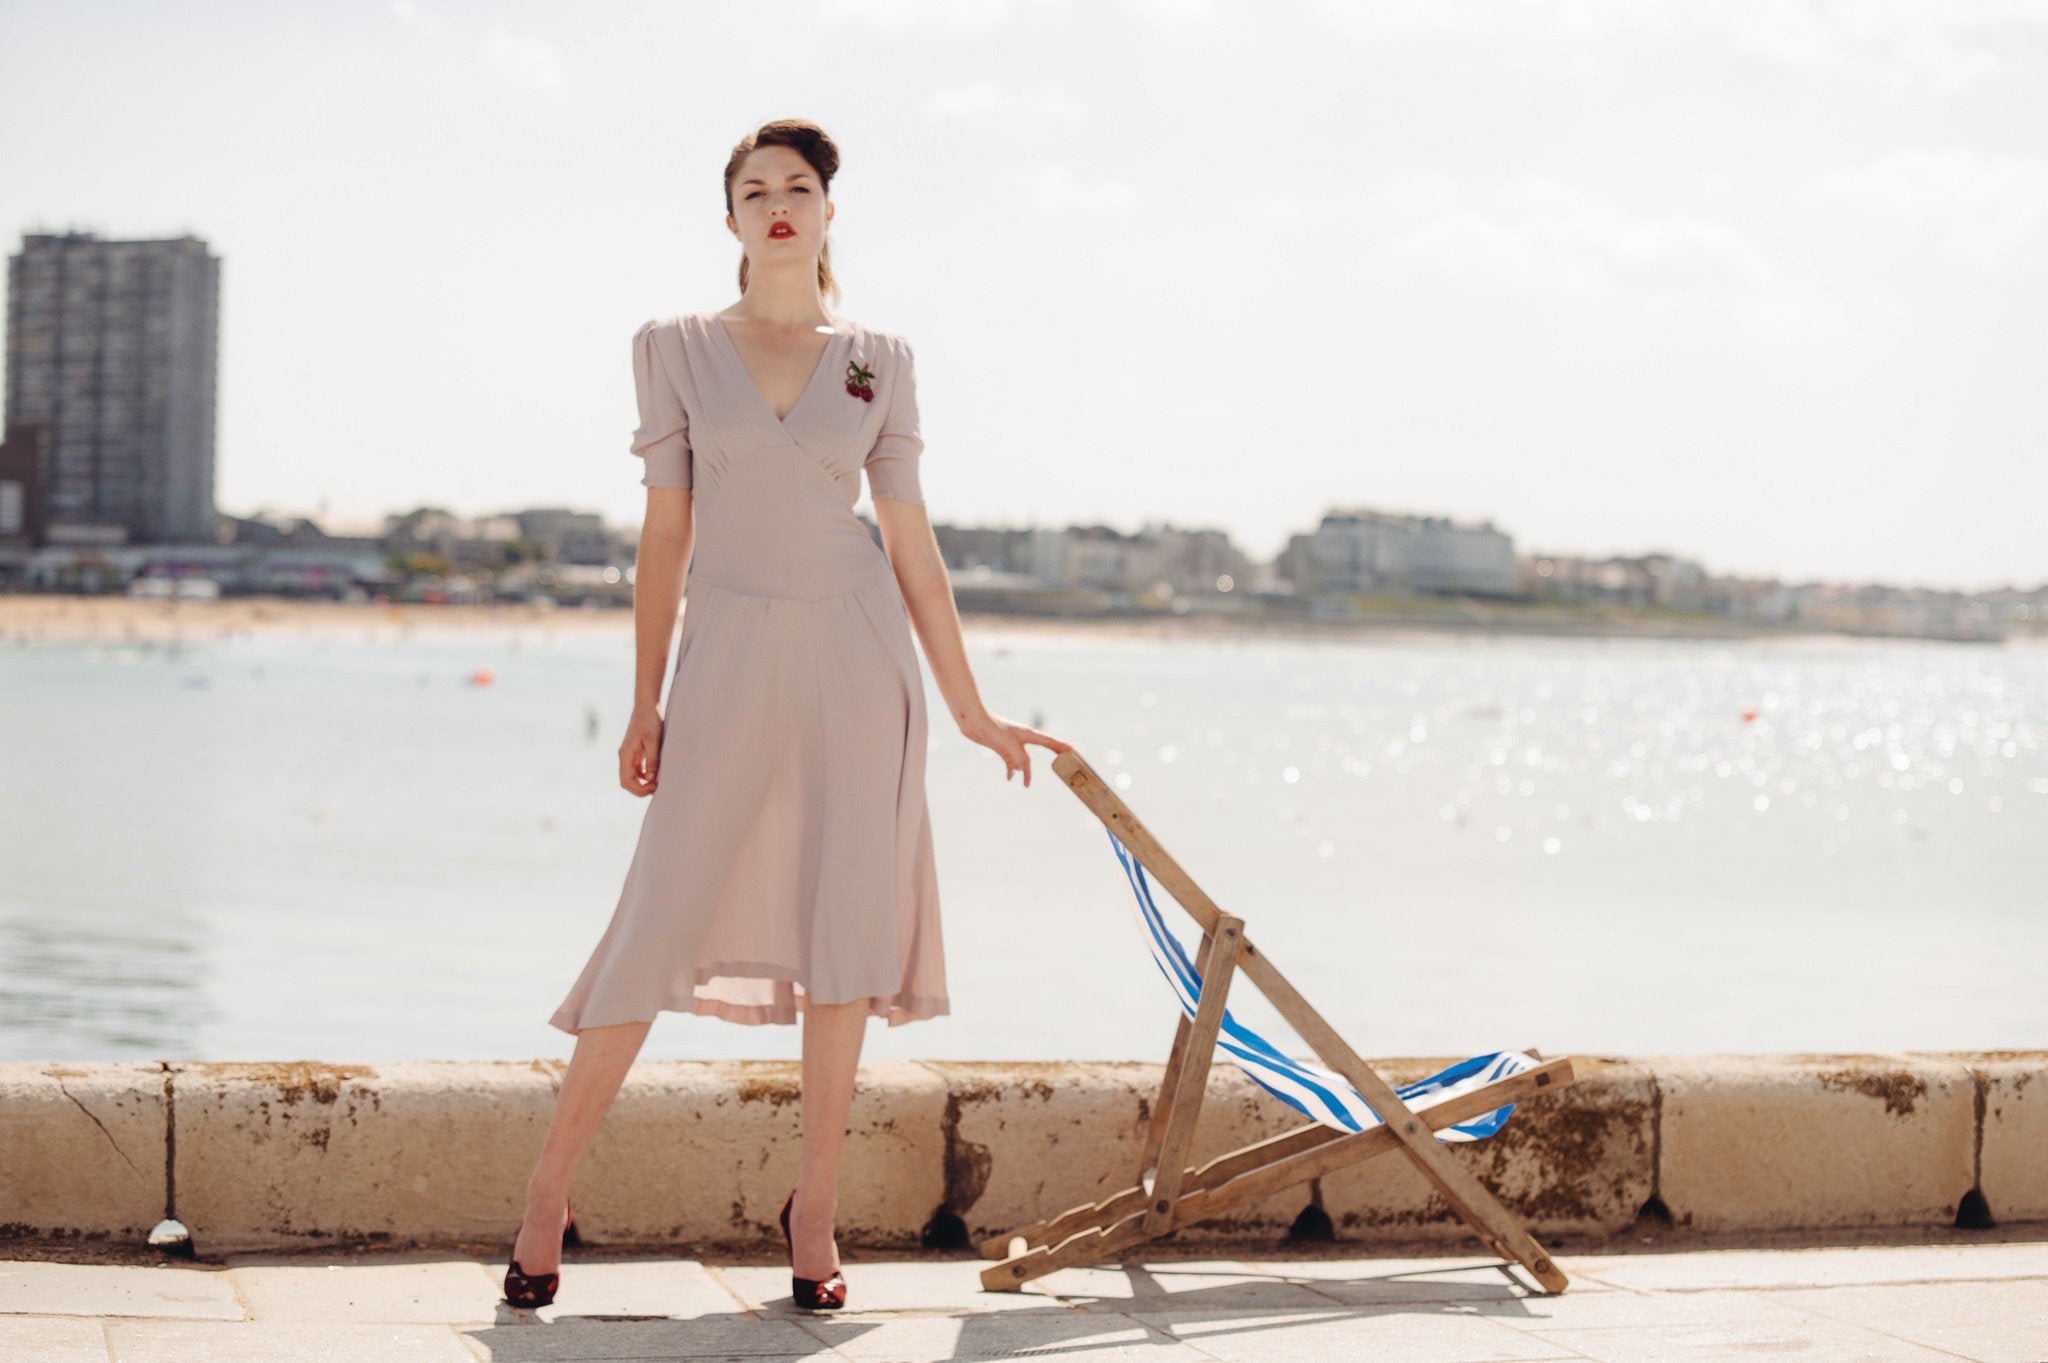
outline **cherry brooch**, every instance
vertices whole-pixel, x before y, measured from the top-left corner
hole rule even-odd
[[[846,388],[849,394],[871,402],[875,396],[871,383],[874,376],[872,371],[854,361],[849,361]]]

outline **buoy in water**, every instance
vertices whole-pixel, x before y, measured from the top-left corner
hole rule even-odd
[[[1742,719],[1746,722],[1754,721],[1757,717],[1758,711],[1753,708],[1742,710],[1741,715]]]
[[[479,667],[469,677],[470,684],[477,686],[489,686],[494,680],[492,671],[486,667]]]

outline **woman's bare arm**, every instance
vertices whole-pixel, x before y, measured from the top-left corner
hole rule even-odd
[[[693,494],[690,488],[650,487],[637,551],[634,577],[635,651],[633,711],[619,754],[621,786],[636,795],[650,795],[657,785],[660,738],[664,720],[659,707],[694,537]]]
[[[872,499],[881,536],[909,616],[922,645],[936,683],[956,724],[967,738],[992,749],[1005,760],[1006,780],[1021,770],[1025,785],[1030,785],[1030,759],[1024,743],[1034,742],[1060,753],[1072,745],[1039,730],[994,716],[983,702],[966,656],[959,617],[942,556],[923,505],[880,495]]]

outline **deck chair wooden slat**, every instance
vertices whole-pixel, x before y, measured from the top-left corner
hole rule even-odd
[[[1194,919],[1203,932],[1194,967],[1202,982],[1192,1019],[1182,1012],[1145,1136],[1136,1185],[980,1244],[984,1257],[1001,1260],[982,1272],[984,1289],[1009,1291],[1058,1268],[1102,1261],[1144,1242],[1258,1201],[1375,1156],[1400,1151],[1493,1254],[1522,1266],[1547,1293],[1563,1292],[1569,1280],[1521,1223],[1435,1136],[1436,1132],[1573,1082],[1570,1060],[1551,1060],[1415,1110],[1342,1038],[1250,940],[1243,920],[1219,909],[1076,750],[1055,757],[1052,768],[1157,883]],[[1251,981],[1326,1066],[1349,1082],[1381,1121],[1359,1132],[1313,1122],[1191,1167],[1186,1163],[1217,1048],[1230,986],[1239,975]],[[1368,979],[1381,972],[1376,963],[1364,962]]]
[[[1192,1022],[1183,1012],[1178,1019],[1174,1038],[1165,1067],[1160,1090],[1152,1107],[1139,1167],[1142,1175],[1150,1173],[1156,1166],[1158,1154],[1163,1144],[1166,1125],[1173,1111],[1173,1097],[1187,1051]],[[1198,964],[1198,969],[1206,969],[1205,965]]]
[[[1215,928],[1205,937],[1196,967],[1205,980],[1215,979],[1220,987],[1212,993],[1205,989],[1186,1041],[1174,1086],[1175,1094],[1192,1094],[1203,1090],[1222,1021],[1228,986],[1238,959],[1242,922],[1227,915],[1219,915]],[[1171,1227],[1174,1200],[1178,1197],[1201,1100],[1169,1102],[1170,1115],[1165,1123],[1149,1195],[1151,1205],[1144,1225],[1151,1235],[1165,1234]]]
[[[1326,1145],[1349,1142],[1335,1168],[1370,1153],[1384,1153],[1398,1144],[1384,1126],[1353,1134],[1316,1123],[1308,1123],[1212,1160],[1198,1169],[1188,1171],[1183,1187],[1189,1193],[1218,1189],[1242,1177],[1301,1167],[1289,1163],[1296,1157]],[[1415,1114],[1435,1131],[1570,1082],[1571,1068],[1568,1060],[1555,1060],[1484,1089],[1461,1095]],[[1147,1188],[1137,1185],[1100,1201],[1072,1209],[1052,1221],[1032,1224],[983,1242],[984,1257],[1003,1258],[1009,1244],[1021,1239],[1029,1246],[1055,1246],[1076,1232],[1140,1209],[1147,1201]],[[1246,1182],[1237,1191],[1260,1188],[1253,1201],[1300,1181],[1290,1178],[1274,1182]]]

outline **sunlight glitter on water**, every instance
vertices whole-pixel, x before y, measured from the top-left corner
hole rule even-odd
[[[979,686],[995,710],[1071,740],[1170,851],[1358,1045],[1376,1054],[1467,1054],[1507,1044],[1615,1052],[1951,1048],[2048,1044],[2031,964],[2047,949],[2048,649],[1858,640],[1767,642],[1593,640],[1173,641],[982,634],[968,640]],[[566,634],[367,641],[264,636],[164,650],[101,646],[0,650],[0,681],[15,721],[0,746],[0,822],[11,838],[0,896],[0,1043],[12,1058],[408,1058],[565,1054],[572,1040],[544,1023],[609,916],[645,807],[617,788],[614,751],[631,681],[628,638]],[[1129,921],[1129,891],[1098,823],[1032,749],[1034,785],[1003,781],[1000,759],[959,737],[930,683],[930,802],[941,876],[952,1016],[870,1035],[867,1057],[1162,1057],[1174,1018]],[[663,1015],[645,1055],[794,1056],[796,1032]],[[1456,959],[1456,986],[1417,964]],[[1367,992],[1356,965],[1391,963]]]

